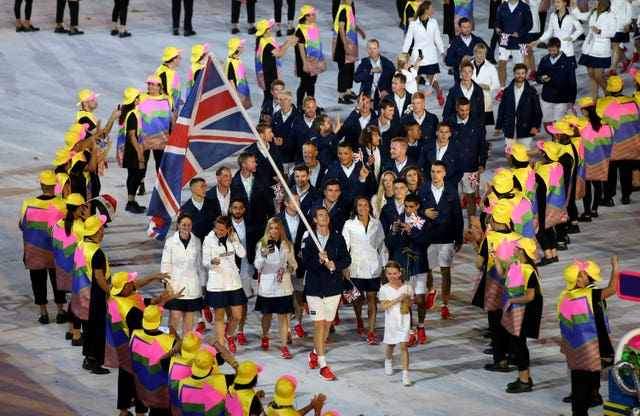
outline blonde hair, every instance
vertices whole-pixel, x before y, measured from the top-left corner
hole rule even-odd
[[[399,73],[400,72],[404,69],[404,65],[408,62],[409,62],[409,64],[411,59],[409,54],[405,52],[401,52],[398,56],[396,60],[396,69]]]
[[[262,237],[259,242],[262,248],[266,249],[268,245],[268,241],[272,239],[269,233],[269,229],[272,224],[278,224],[280,231],[280,239],[281,243],[284,243],[291,251],[293,246],[287,237],[285,232],[284,225],[281,219],[277,217],[273,217],[268,220],[266,225],[264,233]]]
[[[382,173],[380,177],[380,182],[378,190],[376,194],[372,198],[372,210],[375,218],[379,218],[381,210],[383,206],[383,202],[386,195],[384,187],[384,180],[385,176],[390,175],[396,180],[397,176],[394,172],[389,170]]]

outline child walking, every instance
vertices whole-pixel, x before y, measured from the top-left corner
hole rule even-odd
[[[409,312],[411,300],[413,297],[413,291],[412,287],[404,282],[402,269],[399,263],[395,261],[389,261],[386,265],[383,271],[383,280],[388,281],[380,288],[379,295],[382,309],[385,311],[384,338],[383,342],[386,344],[385,372],[388,376],[393,374],[393,365],[392,360],[393,354],[396,344],[400,343],[401,358],[403,374],[402,379],[404,386],[411,386],[412,384],[409,374],[409,359],[408,346],[410,325],[411,321]]]

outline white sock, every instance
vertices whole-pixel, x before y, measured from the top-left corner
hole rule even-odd
[[[409,376],[409,371],[407,370],[403,370],[403,377],[408,376]]]
[[[326,357],[327,356],[318,356],[318,362],[320,366],[320,368],[327,366]]]

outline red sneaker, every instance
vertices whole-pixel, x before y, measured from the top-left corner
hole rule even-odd
[[[205,307],[202,311],[203,312],[203,316],[206,321],[206,322],[210,323],[214,320],[213,319],[212,313],[209,307]]]
[[[437,95],[437,99],[440,107],[443,107],[445,103],[445,99],[442,92],[439,92]]]
[[[479,208],[482,200],[481,197],[477,196],[475,200],[477,208],[478,206]]]
[[[294,329],[297,336],[300,337],[304,337],[307,335],[306,332],[305,332],[302,324],[297,324],[299,325],[295,325]]]
[[[420,327],[417,329],[418,335],[418,343],[421,344],[425,344],[427,340],[426,335],[425,329],[424,327]]]
[[[501,101],[501,100],[503,96],[503,90],[500,90],[496,96],[495,98],[497,101]]]
[[[427,294],[426,299],[426,308],[429,310],[433,309],[435,305],[435,300],[437,296],[438,292],[435,288],[434,291]]]
[[[341,323],[341,322],[338,311],[337,310],[333,321],[333,325],[340,325]]]
[[[527,81],[529,81],[530,82],[535,80],[536,73],[534,72],[536,71],[532,71],[532,73],[531,71],[527,77]]]
[[[461,205],[462,210],[463,209],[466,209],[467,205],[467,202],[466,197],[463,196],[460,201]]]
[[[639,61],[640,59],[640,55],[636,52],[634,52],[631,59],[631,63],[634,63]]]
[[[229,322],[226,322],[225,325],[224,334],[225,332],[225,339],[228,336]]]
[[[292,335],[290,330],[289,329],[287,336],[287,344],[292,344]]]
[[[442,305],[441,308],[441,317],[443,320],[446,319],[450,319],[451,315],[450,313],[447,305]]]
[[[610,70],[605,74],[605,78],[608,78],[612,76],[616,76],[617,74],[615,70]]]
[[[228,348],[230,352],[235,353],[237,350],[236,344],[235,344],[233,336],[228,336],[230,337],[227,337]]]
[[[361,320],[360,319],[357,323],[357,331],[356,331],[358,335],[364,335],[365,333],[364,326],[364,322]]]
[[[263,337],[261,342],[261,346],[262,350],[267,351],[269,350],[269,338],[267,337]]]
[[[368,344],[371,345],[378,345],[379,343],[379,341],[373,332],[369,332],[367,339]]]
[[[412,332],[411,330],[409,340],[408,342],[408,346],[411,347],[415,346],[416,344],[416,338],[415,334],[412,329]]]
[[[626,60],[628,61],[624,62],[621,70],[621,73],[626,73],[628,69],[631,64],[631,60]]]
[[[240,345],[246,345],[247,343],[247,341],[243,333],[244,332],[238,332],[236,338],[237,343]]]
[[[308,364],[310,369],[316,369],[319,367],[318,360],[318,356],[315,352],[311,351],[309,355],[309,359]]]
[[[333,374],[328,366],[326,366],[320,369],[320,376],[323,380],[332,381],[336,379],[336,376]]]
[[[281,357],[284,359],[292,359],[293,357],[288,348],[286,346],[282,348]]]
[[[328,336],[325,341],[325,344],[331,344],[331,340],[329,336]]]
[[[202,334],[204,333],[206,329],[205,324],[204,322],[198,322],[197,326],[196,331]]]

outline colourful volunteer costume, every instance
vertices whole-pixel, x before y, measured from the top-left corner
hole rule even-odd
[[[217,366],[215,355],[215,349],[211,348],[201,348],[192,360],[192,364],[190,368],[190,375],[179,382],[179,399],[181,414],[185,416],[214,416],[225,414],[225,398],[227,394],[227,384],[225,375],[219,373]]]
[[[162,93],[159,95],[153,96],[146,93],[140,94],[140,102],[137,109],[138,113],[140,127],[139,132],[142,138],[143,150],[164,150],[168,142],[171,131],[171,122],[173,110],[170,97]],[[147,79],[147,83],[161,84],[157,76],[153,75]]]
[[[525,237],[534,238],[538,228],[536,212],[530,200],[525,197],[523,193],[514,188],[513,174],[508,169],[500,169],[494,176],[492,183],[495,192],[491,192],[488,196],[489,206],[485,210],[486,213],[490,214],[493,208],[499,199],[505,199],[511,202],[512,206],[512,210],[510,215],[513,226],[513,231]],[[504,196],[499,198],[496,192]]]
[[[245,39],[241,40],[235,37],[229,40],[228,45],[228,55],[225,67],[225,73],[230,82],[232,82],[245,109],[252,107],[249,85],[246,78],[246,71],[243,63],[239,56],[235,56],[237,53],[239,48],[244,45],[246,41]]]
[[[354,63],[359,59],[358,50],[358,42],[355,15],[353,9],[353,7],[345,4],[340,4],[333,26],[333,31],[332,48],[333,54],[335,57],[336,43],[341,41],[339,35],[339,17],[342,11],[346,10],[347,21],[345,27],[345,33],[347,41],[347,46],[345,49],[345,63]]]
[[[255,399],[260,402],[253,387],[248,387],[261,370],[256,364],[250,361],[243,361],[237,369],[237,374],[234,380],[234,384],[229,387],[225,402],[225,414],[229,416],[249,416],[252,405]]]
[[[195,44],[191,50],[192,56],[190,60],[191,64],[190,69],[187,80],[187,86],[186,97],[190,96],[190,92],[194,85],[196,80],[204,65],[204,59],[207,55],[209,48],[209,44]]]
[[[58,220],[52,229],[52,250],[55,262],[56,274],[56,279],[58,290],[72,292],[72,282],[75,271],[75,265],[74,256],[78,242],[83,240],[84,236],[84,222],[81,217],[74,219],[69,235],[66,232],[64,219]],[[70,210],[74,210],[85,203],[84,198],[79,194],[75,193],[68,196],[66,200],[66,209]]]
[[[173,46],[169,46],[165,48],[162,60],[163,64],[158,67],[155,73],[162,81],[163,88],[166,94],[171,98],[173,107],[178,111],[180,110],[181,91],[180,78],[176,70],[169,67],[165,64],[174,58],[181,55],[184,51],[183,49],[179,49]]]
[[[184,336],[181,348],[181,354],[173,357],[170,360],[168,376],[170,402],[172,415],[178,416],[183,415],[179,401],[179,385],[182,380],[191,376],[193,372],[191,368],[193,360],[201,346],[202,342],[202,335],[198,332],[193,331],[188,333]]]
[[[297,28],[302,32],[305,40],[305,45],[304,45],[309,72],[312,77],[326,71],[326,62],[322,50],[322,42],[318,25],[315,23],[312,24],[300,23]],[[306,6],[302,8],[301,15],[309,14],[309,9],[305,10],[306,7],[314,11],[314,9],[310,6]]]
[[[255,68],[258,86],[261,90],[268,91],[270,88],[270,83],[274,80],[280,77],[282,64],[280,58],[265,52],[271,48],[268,48],[269,44],[274,50],[278,50],[281,48],[273,36],[264,37],[263,35],[268,28],[274,26],[272,25],[276,22],[272,19],[268,20],[262,20],[257,23],[257,30],[256,35],[260,37],[255,54]],[[271,68],[273,62],[275,62],[276,72],[278,74],[270,74],[273,76],[277,77],[271,80],[264,69],[268,64]]]
[[[544,151],[551,160],[549,163],[536,162],[535,173],[539,176],[546,186],[545,201],[538,200],[539,208],[541,203],[545,202],[545,208],[544,223],[539,222],[545,226],[540,228],[547,229],[561,223],[566,222],[567,218],[566,206],[567,202],[567,196],[564,181],[564,171],[562,166],[558,161],[558,148],[556,144],[551,142],[543,142],[539,141],[537,146]]]

